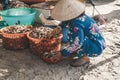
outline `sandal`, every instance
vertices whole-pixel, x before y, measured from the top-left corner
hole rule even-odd
[[[89,56],[84,56],[82,57],[73,59],[73,60],[70,65],[73,67],[75,67],[86,66],[86,64],[88,68],[90,61],[91,60],[87,57]]]

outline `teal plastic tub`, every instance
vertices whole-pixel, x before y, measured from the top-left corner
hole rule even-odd
[[[0,12],[0,17],[1,21],[0,22],[0,26],[1,28],[7,25],[7,26],[19,24],[20,25],[32,25],[34,22],[35,17],[36,13],[36,10],[31,8],[14,8],[6,10]]]

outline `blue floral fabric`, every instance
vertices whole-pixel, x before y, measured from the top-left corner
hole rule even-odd
[[[106,46],[105,41],[100,32],[98,28],[98,26],[94,20],[88,16],[87,15],[83,15],[83,16],[78,17],[72,20],[64,22],[60,25],[62,28],[63,37],[62,40],[63,42],[70,43],[70,46],[67,47],[62,50],[61,49],[61,54],[65,57],[69,56],[69,55],[74,52],[78,53],[76,54],[79,58],[80,57],[84,55],[87,55],[91,57],[93,56],[97,56],[100,55],[105,48]]]

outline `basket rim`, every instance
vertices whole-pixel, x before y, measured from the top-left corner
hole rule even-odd
[[[29,35],[33,32],[28,32],[27,34],[27,38],[33,41],[40,41],[44,39],[48,39],[46,38],[34,38]],[[56,38],[60,38],[64,37],[63,36],[63,34],[60,34],[60,36]],[[53,38],[51,39],[57,39],[55,38]]]
[[[26,17],[27,16],[36,14],[37,11],[35,9],[31,8],[13,8],[11,9],[5,10],[0,13],[0,15],[4,17]],[[18,16],[14,15],[8,15],[10,16],[2,14],[1,13],[3,12],[10,11],[11,10],[29,10],[33,11],[33,12],[27,15],[16,15]]]
[[[24,35],[28,33],[29,32],[17,33],[10,33],[4,32],[4,29],[7,27],[3,27],[5,28],[0,29],[0,33],[3,35]]]
[[[28,33],[29,32],[21,33],[7,33],[2,30],[0,30],[0,31],[2,34],[3,36],[4,34],[11,35],[23,35]]]

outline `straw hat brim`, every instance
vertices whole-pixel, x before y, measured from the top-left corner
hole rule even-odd
[[[56,20],[63,21],[70,20],[78,16],[84,12],[85,10],[85,3],[80,2],[80,0],[60,0],[55,6],[51,13],[52,18],[54,18]]]

